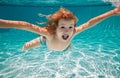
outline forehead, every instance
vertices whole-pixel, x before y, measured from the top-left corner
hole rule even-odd
[[[75,22],[73,19],[66,20],[68,19],[60,19],[58,23],[59,25],[62,24],[73,24],[74,26]]]

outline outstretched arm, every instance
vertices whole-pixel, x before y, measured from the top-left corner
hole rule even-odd
[[[47,34],[47,30],[44,28],[42,28],[33,24],[27,23],[29,22],[20,21],[16,21],[4,20],[0,19],[0,28],[13,28],[25,30],[29,31],[42,35],[46,36]]]
[[[76,33],[82,32],[82,31],[87,29],[95,25],[105,19],[111,16],[116,14],[120,14],[120,6],[116,8],[115,9],[105,13],[101,15],[91,19],[87,22],[78,27],[76,27]]]

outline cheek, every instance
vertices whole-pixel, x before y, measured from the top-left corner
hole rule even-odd
[[[69,32],[69,36],[72,36],[74,34],[74,30],[72,30]]]
[[[75,33],[74,32],[74,29],[72,29],[68,32],[71,34]]]
[[[62,34],[64,31],[61,29],[57,29],[56,31],[58,34]]]
[[[58,29],[57,31],[56,29],[56,33],[58,36],[62,35],[62,31]]]
[[[70,32],[69,35],[72,36],[73,34],[73,32]]]

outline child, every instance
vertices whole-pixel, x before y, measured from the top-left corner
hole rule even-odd
[[[120,14],[120,6],[116,8],[115,9],[101,15],[91,19],[87,22],[77,27],[76,28],[77,19],[75,15],[74,17],[74,14],[67,10],[68,9],[62,8],[55,13],[51,15],[48,17],[49,21],[47,26],[42,28],[33,24],[27,23],[29,22],[18,21],[2,20],[1,18],[0,23],[0,28],[13,28],[25,30],[33,32],[38,34],[42,36],[39,38],[37,38],[31,41],[26,43],[23,48],[23,50],[28,50],[28,49],[43,45],[46,45],[50,50],[63,51],[69,49],[69,46],[70,48],[72,38],[77,34],[95,25],[108,17],[109,17],[116,14]]]

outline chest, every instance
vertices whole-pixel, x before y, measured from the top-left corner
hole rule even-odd
[[[51,50],[61,51],[66,49],[70,44],[70,41],[64,42],[62,42],[56,39],[51,39],[53,40],[47,41],[46,42],[47,47]]]

